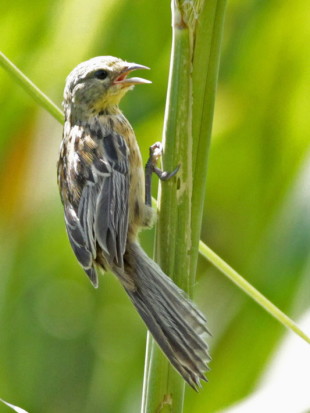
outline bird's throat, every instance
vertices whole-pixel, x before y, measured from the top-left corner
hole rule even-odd
[[[132,87],[128,88],[128,87],[117,90],[117,93],[104,96],[93,104],[93,109],[98,113],[102,111],[106,111],[111,114],[115,114],[119,112],[119,110],[118,106],[120,102],[123,97]]]

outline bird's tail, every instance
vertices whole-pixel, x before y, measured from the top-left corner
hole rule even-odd
[[[156,341],[177,371],[181,374],[188,384],[196,390],[200,387],[200,379],[206,381],[204,374],[208,369],[207,364],[210,358],[204,336],[208,333],[205,317],[175,284],[167,277],[156,263],[148,257],[137,243],[128,244],[124,258],[124,273],[119,275],[121,280],[128,277],[133,283],[131,288],[124,286],[133,303]]]

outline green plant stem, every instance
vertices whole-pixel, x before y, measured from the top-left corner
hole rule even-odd
[[[195,34],[195,48],[192,71],[193,85],[192,135],[193,137],[193,153],[192,157],[193,167],[193,186],[191,220],[191,225],[192,231],[191,235],[192,241],[190,274],[192,278],[189,283],[191,288],[194,286],[197,266],[198,250],[201,228],[203,210],[202,206],[205,198],[208,154],[211,138],[214,106],[220,57],[220,49],[222,34],[224,23],[226,0],[204,1],[204,6],[201,11]]]
[[[199,243],[199,250],[202,256],[203,256],[213,265],[217,268],[228,278],[233,282],[249,296],[259,304],[263,308],[268,312],[283,325],[294,332],[301,337],[305,341],[310,344],[310,337],[298,327],[298,325],[277,307],[254,287],[247,281],[236,271],[230,266],[205,244],[201,240]]]
[[[192,187],[192,182],[188,179],[191,175],[191,139],[190,72],[190,41],[188,28],[184,27],[179,28],[173,27],[173,40],[169,81],[163,141],[165,149],[165,155],[163,161],[165,170],[173,170],[179,163],[181,167],[177,176],[162,186],[159,195],[160,212],[156,230],[156,245],[155,258],[165,273],[170,275],[181,288],[188,291],[189,256],[187,252],[190,248],[190,237],[191,229],[190,214]],[[184,390],[185,388],[183,379],[177,374],[148,333],[148,340],[144,386],[142,404],[142,413],[160,413],[169,412],[178,413],[183,411]],[[179,186],[182,181],[182,188]]]
[[[171,181],[160,186],[159,197],[159,216],[157,225],[155,258],[163,270],[167,274],[185,291],[191,296],[195,280],[203,205],[206,184],[207,158],[212,126],[213,114],[219,59],[225,0],[194,1],[172,1],[172,18],[173,38],[169,81],[163,139],[164,147],[163,170],[173,170],[179,163],[180,167],[178,175]],[[142,413],[157,413],[162,412],[179,413],[183,411],[184,384],[164,357],[153,340],[148,336],[142,409]]]
[[[18,413],[29,413],[27,412],[23,409],[14,405],[11,404],[7,402],[2,399],[0,399],[0,403],[1,402],[13,410]]]
[[[61,123],[63,123],[64,119],[63,113],[59,107],[46,95],[26,76],[0,51],[0,64],[27,93],[41,106],[45,109],[57,120]]]

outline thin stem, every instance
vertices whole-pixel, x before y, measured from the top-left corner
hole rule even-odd
[[[206,258],[210,262],[217,268],[229,279],[233,282],[249,296],[259,304],[263,308],[268,312],[283,325],[294,332],[301,337],[305,341],[310,344],[310,337],[298,327],[298,325],[277,307],[254,287],[247,281],[236,271],[205,244],[201,240],[199,243],[199,250],[202,256]]]
[[[9,403],[2,399],[0,399],[0,403],[1,402],[12,409],[13,410],[18,413],[28,413],[28,412],[21,408]]]
[[[25,91],[41,106],[45,109],[57,120],[61,123],[63,123],[64,117],[62,112],[60,108],[45,94],[21,71],[0,51],[0,64],[13,78],[16,82],[20,84]]]

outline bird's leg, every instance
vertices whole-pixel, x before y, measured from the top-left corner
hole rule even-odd
[[[149,148],[150,155],[147,162],[145,166],[145,204],[149,206],[153,205],[152,204],[151,189],[151,183],[152,173],[154,173],[158,176],[160,180],[165,181],[169,180],[172,177],[177,173],[180,167],[179,165],[171,172],[163,171],[156,166],[158,160],[161,156],[163,151],[162,142],[157,142]]]

